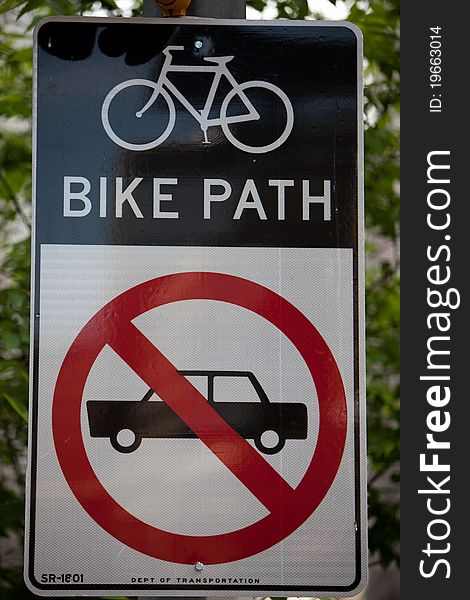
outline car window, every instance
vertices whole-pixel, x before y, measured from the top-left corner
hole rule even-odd
[[[214,402],[261,402],[256,391],[248,377],[241,377],[219,376],[214,378]]]

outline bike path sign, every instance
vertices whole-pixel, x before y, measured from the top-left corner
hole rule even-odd
[[[343,23],[82,19],[56,18],[41,23],[35,34],[34,267],[30,445],[27,508],[26,581],[33,590],[46,595],[270,595],[351,594],[364,587],[366,577],[365,440],[362,347],[361,40],[355,28]]]

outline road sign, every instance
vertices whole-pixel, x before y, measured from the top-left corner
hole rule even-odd
[[[351,595],[366,583],[365,447],[362,360],[362,253],[360,36],[349,24],[222,21],[52,19],[44,22],[36,31],[35,216],[32,379],[26,579],[32,589],[46,595],[312,595]]]

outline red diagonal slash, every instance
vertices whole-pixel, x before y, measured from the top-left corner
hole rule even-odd
[[[111,347],[172,410],[179,416],[206,445],[256,497],[271,512],[281,513],[282,506],[293,492],[292,488],[264,458],[221,417],[202,394],[194,387],[190,381],[178,373],[174,365],[130,322],[126,323],[121,322],[114,335],[108,342]]]

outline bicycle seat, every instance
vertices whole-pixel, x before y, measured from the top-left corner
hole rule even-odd
[[[214,63],[220,65],[225,64],[233,60],[234,56],[228,56],[224,57],[203,57],[206,62]]]

